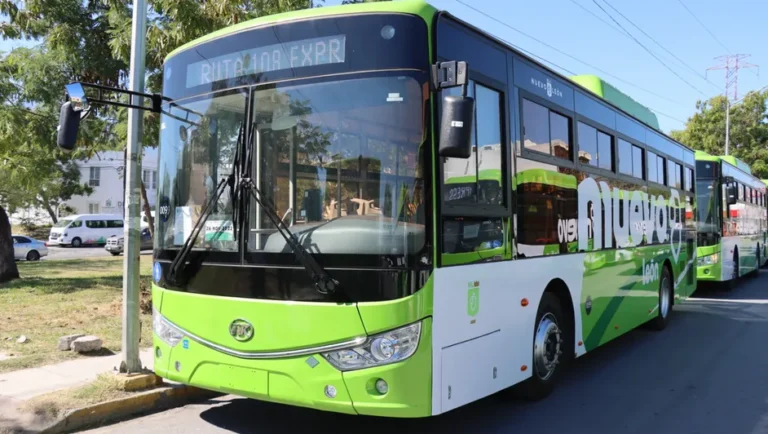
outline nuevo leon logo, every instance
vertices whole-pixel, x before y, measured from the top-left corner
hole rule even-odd
[[[546,82],[533,78],[531,78],[531,84],[541,89],[546,91],[547,96],[551,98],[553,95],[562,98],[563,94],[561,90],[553,85],[549,78],[546,79]]]

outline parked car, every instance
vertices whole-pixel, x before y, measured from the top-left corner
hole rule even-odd
[[[101,214],[85,214],[69,216],[63,218],[51,228],[48,245],[56,245],[78,247],[82,245],[105,245],[108,238],[114,235],[118,236],[123,233],[123,217],[119,215]]]
[[[26,236],[16,235],[12,235],[13,240],[14,256],[16,260],[38,261],[41,257],[48,255],[48,249],[43,241],[37,240]]]
[[[124,249],[124,236],[112,236],[106,241],[105,250],[109,251],[112,255],[116,256],[122,253]],[[151,250],[153,247],[153,239],[148,227],[146,227],[141,229],[140,236],[140,250]]]

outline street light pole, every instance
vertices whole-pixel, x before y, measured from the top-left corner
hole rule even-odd
[[[123,289],[123,301],[122,358],[119,371],[127,374],[141,371],[141,362],[139,358],[139,347],[140,329],[139,306],[140,289],[139,262],[140,247],[139,243],[140,221],[140,184],[142,145],[142,110],[132,107],[128,112],[127,150],[125,164],[125,196],[124,211],[125,215],[124,234],[125,243]],[[130,79],[129,90],[144,93],[146,16],[146,7],[145,0],[133,0],[132,38],[130,66]],[[143,106],[142,98],[138,96],[131,96],[133,106]]]

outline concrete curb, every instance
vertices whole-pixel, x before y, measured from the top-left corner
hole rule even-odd
[[[160,411],[182,406],[192,402],[200,401],[223,395],[221,393],[179,384],[175,384],[160,387],[128,397],[89,406],[71,411],[40,431],[43,434],[57,434],[71,432],[85,428],[92,428],[117,422],[128,417],[156,411]]]

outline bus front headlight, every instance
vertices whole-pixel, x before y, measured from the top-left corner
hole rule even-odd
[[[412,356],[417,351],[421,329],[421,321],[413,324],[383,333],[370,336],[364,344],[351,348],[323,353],[323,357],[336,368],[342,371],[348,371],[400,362]]]
[[[183,337],[183,334],[176,327],[171,324],[158,312],[153,308],[153,331],[158,337],[161,340],[172,348],[176,346],[180,342]]]
[[[719,253],[714,253],[716,254],[713,254],[697,258],[697,266],[705,266],[712,265],[718,262],[719,258]]]

